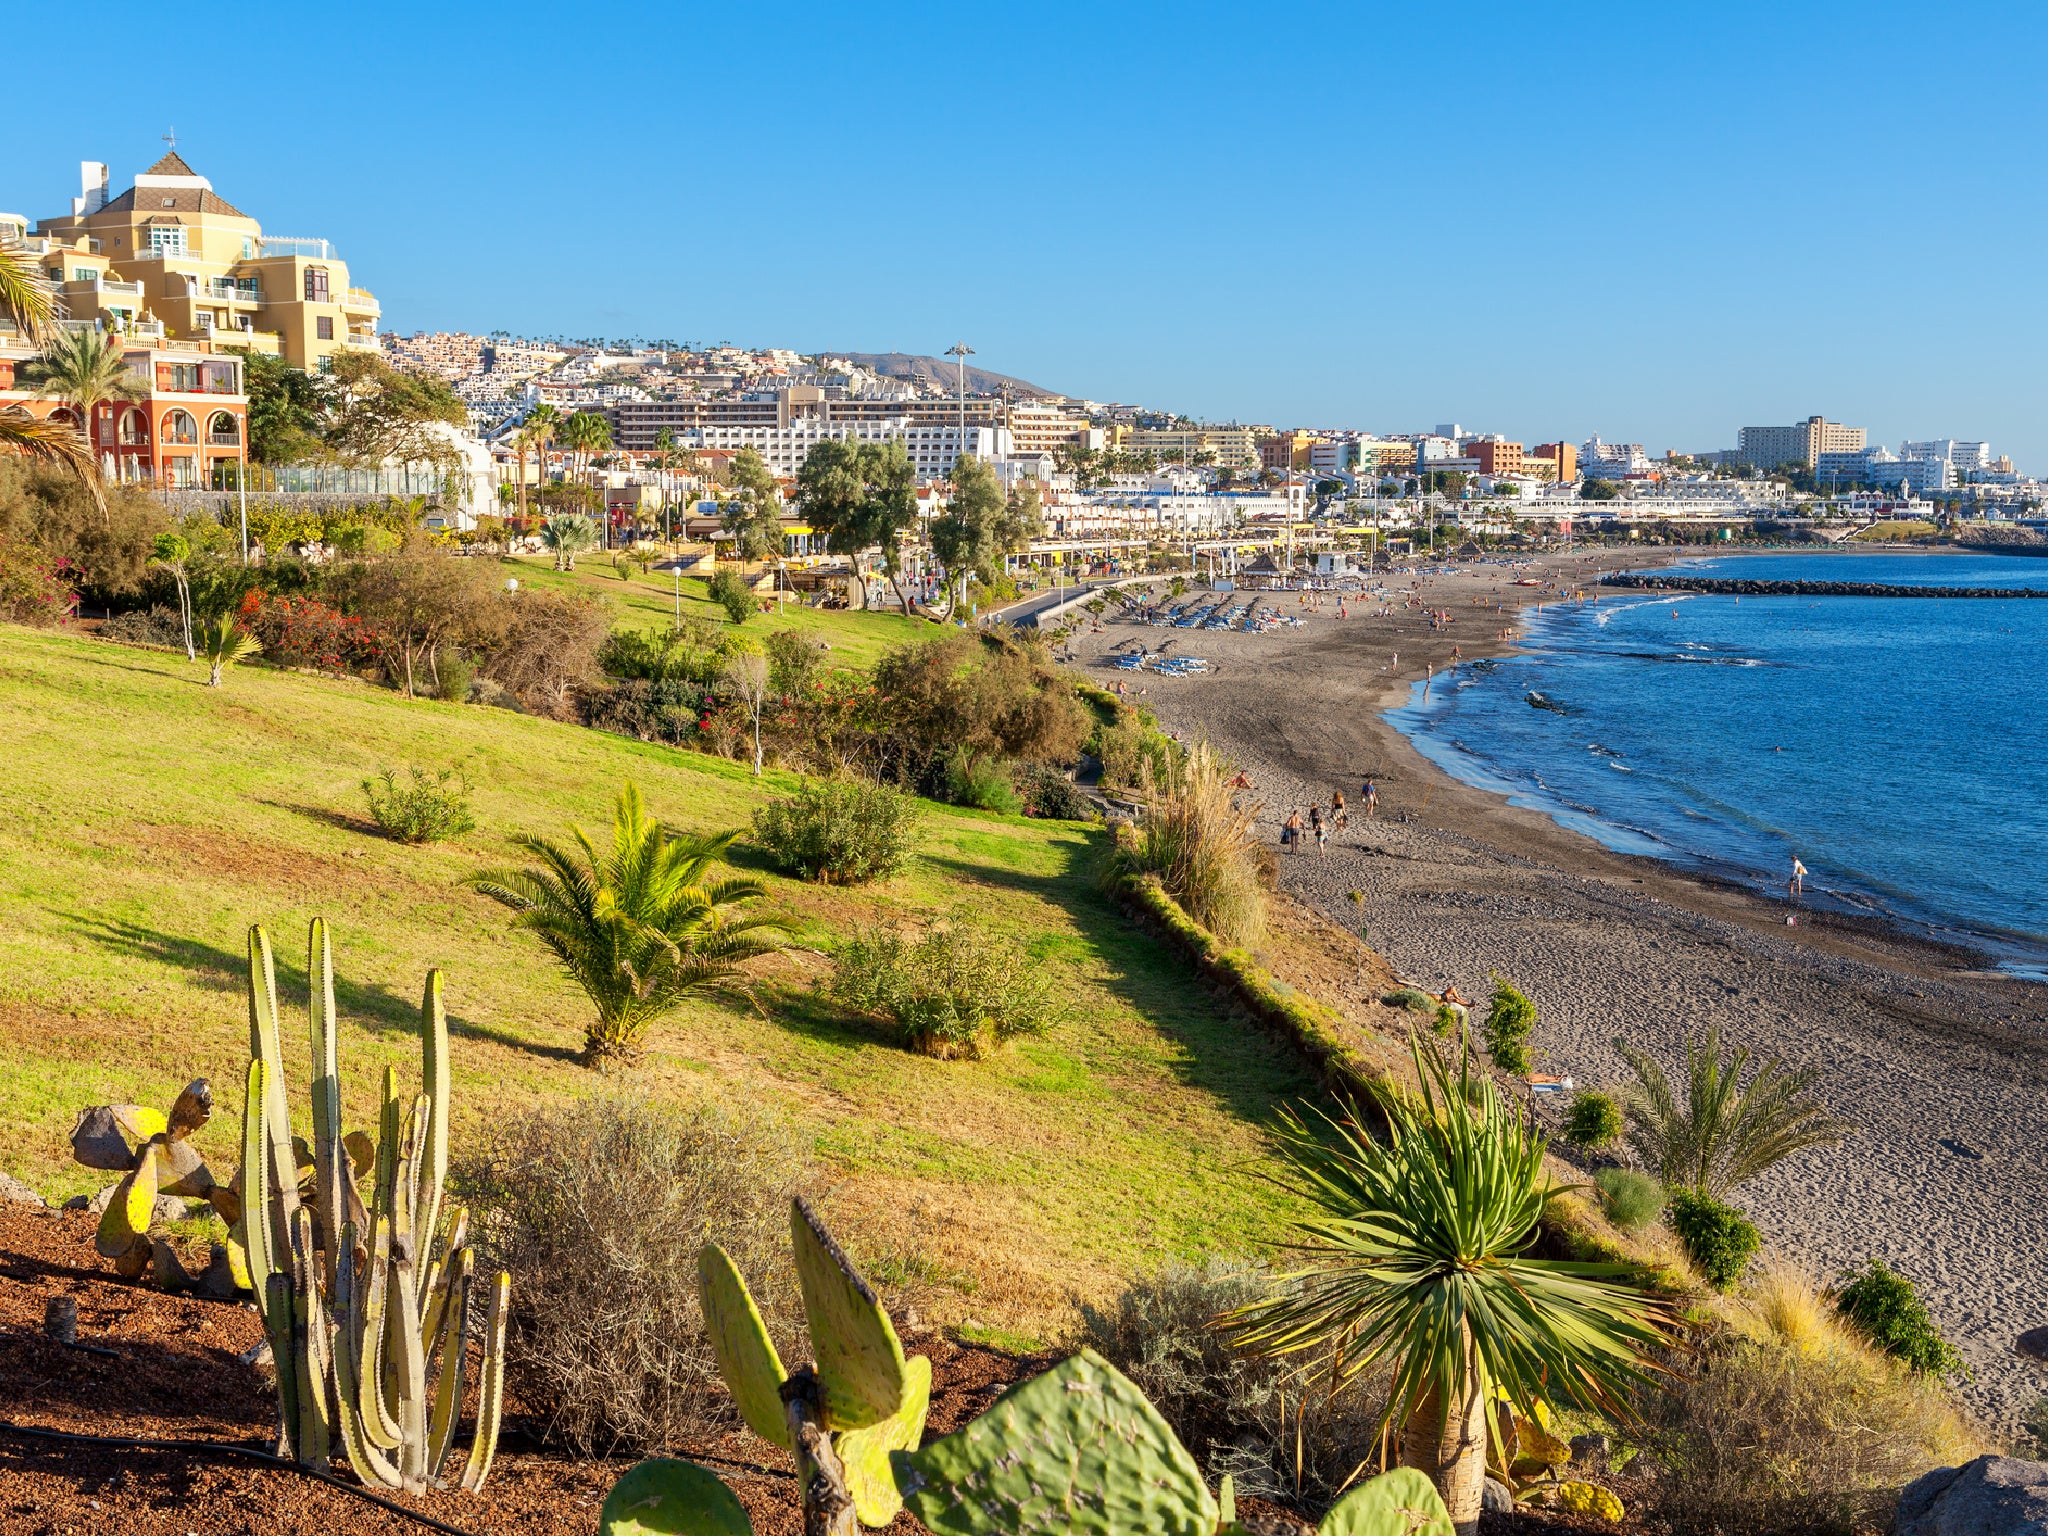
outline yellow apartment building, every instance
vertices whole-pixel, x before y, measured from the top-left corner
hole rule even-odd
[[[98,162],[82,163],[82,192],[69,215],[41,219],[24,241],[54,284],[73,322],[94,321],[142,344],[172,340],[207,340],[280,356],[295,367],[319,372],[336,352],[349,348],[377,350],[380,308],[373,294],[351,286],[347,265],[327,240],[265,235],[257,221],[224,199],[173,150],[135,178],[130,189],[110,199],[107,166]]]

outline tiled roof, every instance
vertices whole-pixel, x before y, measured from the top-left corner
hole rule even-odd
[[[227,202],[209,189],[189,188],[132,188],[105,204],[105,212],[173,212],[222,215],[243,218],[251,217]]]
[[[173,149],[142,174],[156,176],[196,176],[197,174]]]

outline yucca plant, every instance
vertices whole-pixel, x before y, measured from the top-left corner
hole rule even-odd
[[[199,655],[209,666],[209,687],[221,687],[225,669],[261,652],[261,644],[254,636],[243,630],[232,616],[224,615],[203,625],[199,633]]]
[[[1318,1211],[1298,1226],[1303,1267],[1277,1278],[1273,1296],[1229,1316],[1238,1345],[1269,1356],[1303,1356],[1310,1374],[1341,1383],[1384,1362],[1394,1371],[1386,1418],[1400,1429],[1399,1462],[1431,1477],[1462,1536],[1476,1529],[1487,1461],[1488,1404],[1500,1400],[1527,1416],[1542,1402],[1626,1416],[1628,1393],[1647,1379],[1651,1352],[1669,1338],[1662,1306],[1629,1283],[1628,1266],[1530,1257],[1545,1202],[1558,1191],[1542,1169],[1546,1139],[1474,1066],[1464,1040],[1449,1055],[1410,1039],[1421,1092],[1386,1096],[1386,1140],[1376,1140],[1353,1119],[1287,1116],[1284,1139],[1293,1189]]]
[[[540,529],[540,541],[552,552],[557,570],[574,571],[576,556],[594,547],[598,541],[596,525],[590,517],[580,514],[556,514],[547,518]]]
[[[1839,1143],[1850,1128],[1806,1095],[1820,1074],[1812,1066],[1789,1071],[1775,1058],[1765,1062],[1745,1087],[1742,1080],[1752,1052],[1740,1046],[1724,1057],[1718,1025],[1685,1043],[1681,1086],[1675,1088],[1659,1062],[1618,1037],[1612,1045],[1637,1078],[1620,1091],[1629,1122],[1628,1143],[1645,1167],[1655,1172],[1667,1188],[1689,1190],[1717,1201],[1786,1157],[1807,1148]]]
[[[604,853],[580,827],[572,827],[573,848],[528,833],[512,841],[540,862],[529,867],[478,871],[464,883],[514,911],[513,926],[536,934],[589,997],[597,1015],[586,1031],[585,1063],[633,1055],[648,1026],[693,994],[734,973],[744,961],[782,948],[787,934],[777,918],[748,912],[765,890],[756,879],[714,873],[738,831],[706,836],[675,833],[648,814],[636,785],[627,784],[616,799],[610,851]]]

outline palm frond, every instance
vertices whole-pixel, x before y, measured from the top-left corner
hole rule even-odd
[[[0,309],[5,309],[31,344],[41,345],[57,334],[58,306],[54,290],[30,253],[12,239],[0,238]]]

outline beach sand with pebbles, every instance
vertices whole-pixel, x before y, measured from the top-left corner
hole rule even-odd
[[[1326,850],[1281,851],[1281,888],[1366,937],[1411,982],[1483,998],[1497,970],[1528,992],[1541,1013],[1534,1040],[1543,1068],[1597,1087],[1625,1072],[1610,1043],[1618,1034],[1675,1064],[1687,1034],[1718,1023],[1726,1041],[1820,1071],[1818,1094],[1856,1130],[1843,1145],[1800,1153],[1736,1194],[1772,1246],[1823,1279],[1874,1255],[1910,1273],[1972,1372],[1963,1399],[1996,1431],[2013,1433],[2025,1408],[2048,1391],[2048,1369],[2015,1352],[2017,1335],[2048,1322],[2048,988],[1988,972],[1986,959],[1867,921],[1808,910],[1788,929],[1785,904],[1660,861],[1630,857],[1441,773],[1381,717],[1425,671],[1511,649],[1499,633],[1514,620],[1472,601],[1522,606],[1595,581],[1600,570],[1655,563],[1651,551],[1541,557],[1526,571],[1470,564],[1456,577],[1397,572],[1386,584],[1456,618],[1437,631],[1418,608],[1376,618],[1370,601],[1338,620],[1333,596],[1311,615],[1287,592],[1269,598],[1308,622],[1264,635],[1161,629],[1115,620],[1071,640],[1077,664],[1102,683],[1139,684],[1164,725],[1186,737],[1205,735],[1252,777],[1272,844],[1287,813],[1344,791],[1353,816]],[[1110,670],[1109,651],[1166,642],[1215,663],[1211,674],[1176,680]],[[1368,775],[1378,787],[1379,817],[1363,820],[1357,792]],[[1538,576],[1558,589],[1514,587],[1513,576]]]

